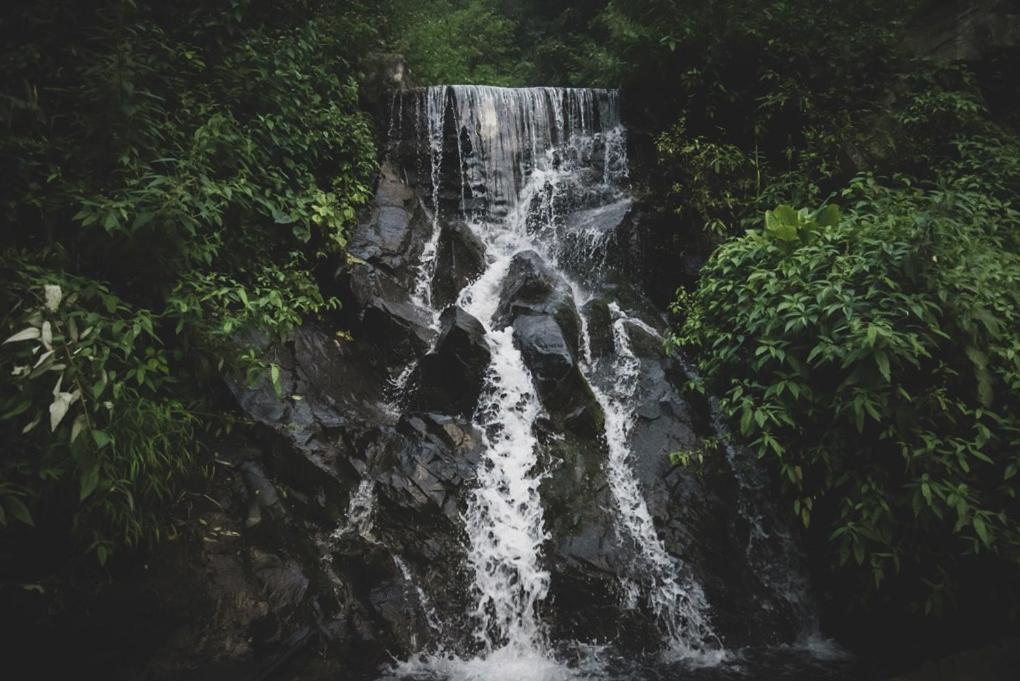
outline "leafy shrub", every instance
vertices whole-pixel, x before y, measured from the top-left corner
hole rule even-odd
[[[792,507],[803,523],[828,537],[834,562],[859,581],[863,594],[889,586],[885,595],[910,598],[928,611],[941,609],[962,585],[962,572],[984,565],[1020,566],[1020,477],[1020,214],[975,177],[964,177],[925,191],[906,184],[888,187],[862,175],[841,194],[848,207],[842,216],[833,205],[814,212],[781,206],[767,214],[764,227],[723,244],[705,267],[696,293],[679,297],[676,309],[687,317],[673,343],[694,352],[709,389],[716,392],[739,433],[779,473]],[[979,586],[987,594],[996,588],[988,582]]]
[[[681,220],[693,212],[693,219],[707,233],[721,239],[727,235],[730,225],[738,223],[749,205],[754,203],[756,195],[760,192],[760,166],[734,145],[714,142],[702,136],[687,135],[685,120],[681,120],[656,138],[656,148],[659,167],[665,175],[673,180],[667,199],[674,212]]]
[[[195,415],[189,407],[171,395],[170,359],[154,327],[157,321],[149,311],[132,309],[103,285],[68,275],[19,264],[19,272],[5,272],[9,288],[3,299],[18,330],[3,342],[0,360],[9,378],[0,390],[0,426],[4,441],[18,448],[3,458],[0,491],[0,525],[6,525],[8,516],[28,525],[35,525],[29,505],[44,514],[60,507],[74,506],[72,530],[103,563],[116,546],[158,539],[167,525],[161,520],[175,500],[174,480],[186,473],[195,459]]]
[[[389,0],[397,20],[394,32],[395,46],[407,56],[415,81],[423,85],[450,84],[518,85],[527,79],[530,64],[523,62],[515,42],[517,23],[499,11],[492,0],[433,0],[423,3],[404,0]]]
[[[316,273],[341,259],[358,210],[368,200],[376,163],[372,126],[358,108],[358,90],[351,61],[375,37],[358,2],[335,6],[309,1],[280,4],[258,0],[165,3],[103,0],[94,3],[18,2],[0,24],[0,65],[8,77],[0,87],[0,172],[6,180],[0,188],[0,340],[12,338],[0,348],[0,417],[3,520],[42,524],[58,538],[67,524],[77,550],[94,552],[101,562],[116,548],[156,539],[171,531],[181,484],[200,469],[200,435],[230,408],[212,398],[220,370],[257,367],[254,354],[237,346],[238,331],[255,327],[282,337],[308,317],[335,309],[341,303],[320,289]]]

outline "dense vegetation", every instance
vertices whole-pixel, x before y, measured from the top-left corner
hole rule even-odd
[[[371,125],[359,108],[357,60],[373,49],[404,52],[417,83],[622,85],[640,164],[634,174],[663,262],[714,252],[696,281],[677,276],[675,346],[696,358],[707,390],[719,396],[735,433],[767,462],[816,554],[833,569],[835,589],[857,594],[872,608],[893,605],[938,615],[974,598],[1000,615],[1015,609],[1020,546],[1020,403],[1020,215],[1020,141],[1014,108],[1016,54],[1006,51],[969,65],[932,62],[905,48],[909,20],[922,3],[705,0],[387,0],[381,3],[247,0],[163,3],[148,0],[18,1],[2,18],[0,241],[0,415],[0,513],[6,560],[27,536],[43,536],[61,552],[90,560],[173,533],[211,457],[202,449],[209,433],[232,424],[231,412],[219,395],[223,371],[275,376],[238,339],[256,329],[280,334],[340,306],[324,277],[340,260],[356,212],[368,199],[376,161]]]
[[[352,61],[372,35],[365,9],[345,3],[327,11],[314,4],[224,0],[212,8],[208,2],[51,1],[8,7],[2,25],[2,91],[0,279],[0,371],[6,377],[0,389],[0,525],[12,526],[15,539],[34,525],[57,543],[56,556],[92,554],[102,563],[113,551],[175,533],[184,481],[203,475],[202,432],[229,425],[229,416],[216,401],[219,371],[261,370],[254,356],[237,342],[239,331],[252,328],[282,334],[304,319],[340,305],[316,284],[316,268],[341,254],[357,209],[368,199],[376,161],[371,127],[359,109]]]

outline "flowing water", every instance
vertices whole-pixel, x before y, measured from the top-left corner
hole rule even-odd
[[[405,116],[413,116],[422,191],[427,198],[430,229],[415,276],[412,299],[437,325],[439,312],[432,307],[431,283],[444,219],[463,219],[485,247],[485,271],[460,293],[457,303],[483,324],[492,359],[473,419],[483,434],[484,450],[463,516],[473,605],[465,615],[473,628],[472,643],[444,639],[444,629],[431,604],[444,600],[444,593],[424,593],[399,555],[393,558],[440,641],[387,671],[387,679],[555,680],[581,678],[673,678],[679,673],[696,678],[739,678],[754,652],[727,651],[713,624],[713,607],[690,567],[663,543],[630,460],[640,362],[630,347],[629,330],[658,333],[616,301],[609,305],[614,353],[593,359],[586,316],[581,314],[580,368],[604,414],[604,468],[612,500],[616,536],[633,549],[620,577],[619,608],[647,612],[661,641],[649,643],[649,654],[640,662],[620,657],[610,642],[552,640],[544,615],[551,587],[546,554],[549,538],[542,498],[543,467],[537,425],[544,414],[533,377],[515,341],[513,328],[500,320],[500,295],[514,255],[533,250],[567,283],[579,311],[604,283],[607,255],[613,236],[602,228],[608,215],[624,215],[629,208],[626,132],[621,122],[619,93],[607,90],[449,86],[393,97],[390,134],[405,128]],[[371,486],[352,496],[352,522],[341,531],[371,534]],[[453,165],[459,196],[443,195],[443,170]],[[747,550],[756,560],[761,552],[763,518],[754,516],[760,527]],[[742,512],[753,515],[754,489],[741,496]],[[752,475],[735,463],[746,482]]]

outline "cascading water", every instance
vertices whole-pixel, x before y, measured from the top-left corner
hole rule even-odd
[[[439,319],[432,306],[431,281],[435,267],[436,253],[440,236],[440,206],[439,202],[440,182],[440,173],[443,161],[444,141],[444,126],[447,95],[445,88],[430,88],[427,92],[424,105],[421,109],[424,120],[423,130],[428,135],[421,146],[429,150],[429,175],[431,191],[431,233],[424,246],[415,282],[412,300],[423,309],[431,312],[433,327]]]
[[[436,332],[429,357],[413,359],[393,380],[397,393],[419,390],[417,369],[436,357],[449,320],[433,301],[450,299],[478,327],[485,358],[475,375],[480,394],[469,415],[481,444],[473,479],[457,499],[463,538],[456,576],[435,579],[414,542],[401,538],[390,552],[411,607],[422,611],[429,629],[413,640],[429,642],[388,671],[387,678],[463,681],[554,681],[584,678],[619,678],[620,640],[612,637],[630,626],[629,650],[655,651],[653,664],[679,664],[689,671],[739,658],[744,653],[724,650],[712,607],[720,587],[705,578],[706,551],[694,534],[708,526],[702,517],[664,512],[660,468],[672,440],[645,441],[661,404],[673,404],[658,332],[641,318],[641,294],[622,295],[611,256],[633,204],[626,187],[629,169],[618,93],[610,90],[447,86],[395,93],[390,106],[390,149],[407,183],[417,187],[416,245],[401,289]],[[760,582],[791,603],[805,590],[795,579],[780,584],[783,563],[764,547],[769,536],[783,538],[782,554],[796,552],[791,537],[772,530],[772,516],[763,514],[757,480],[737,451],[726,451],[739,491],[735,513],[753,527],[747,545],[735,549]],[[449,234],[467,232],[477,243],[480,263],[452,293],[432,294]],[[580,636],[571,615],[560,615],[578,580],[585,598],[605,598],[596,606],[629,623],[606,627],[588,620]],[[339,530],[373,542],[370,483],[364,483],[351,498],[350,522]],[[554,358],[573,391],[588,395],[581,409],[564,409],[540,357]],[[591,516],[565,526],[551,509],[558,503],[572,518],[583,513],[570,505],[571,483],[584,486],[582,503],[599,503]],[[567,567],[575,541],[585,545],[587,565]],[[528,276],[544,277],[538,303],[528,297]],[[660,431],[688,428],[676,415],[660,421]],[[463,578],[468,596],[442,592]],[[525,341],[526,331],[540,327],[552,333]],[[649,380],[658,382],[651,402],[645,398]],[[413,481],[427,480],[429,471],[419,466]],[[640,339],[659,348],[642,350]],[[704,525],[688,529],[687,518]],[[392,537],[393,526],[378,535]]]
[[[651,515],[642,498],[638,482],[629,464],[629,434],[635,418],[634,407],[640,363],[631,349],[627,329],[628,323],[638,326],[647,332],[656,333],[641,321],[630,317],[615,303],[610,303],[609,308],[612,320],[613,341],[616,351],[609,374],[612,378],[611,385],[604,390],[595,379],[591,381],[592,389],[604,410],[606,435],[609,452],[608,468],[610,485],[618,508],[620,525],[633,542],[638,558],[632,567],[633,573],[626,587],[627,598],[634,599],[634,592],[644,590],[649,604],[666,633],[674,653],[683,656],[704,656],[706,662],[723,654],[708,618],[708,606],[702,589],[695,581],[681,581],[685,570],[666,550],[656,531]]]
[[[435,654],[400,666],[397,673],[411,675],[426,672],[461,678],[556,678],[570,673],[554,661],[539,610],[549,591],[549,574],[543,567],[543,546],[547,540],[540,489],[542,477],[535,426],[543,411],[532,376],[514,340],[514,330],[499,317],[500,292],[515,254],[536,251],[553,269],[567,255],[557,237],[561,210],[592,205],[595,210],[629,204],[622,185],[627,172],[624,132],[620,123],[618,94],[613,91],[545,88],[517,89],[454,86],[429,88],[417,98],[419,149],[428,150],[433,229],[422,253],[412,300],[429,309],[432,301],[429,289],[439,239],[440,187],[447,116],[453,117],[461,195],[458,211],[485,247],[485,271],[460,293],[458,304],[485,325],[492,360],[474,420],[484,432],[485,451],[464,518],[469,541],[468,560],[474,576],[474,656]],[[595,390],[605,415],[609,479],[618,507],[619,533],[629,536],[640,552],[631,574],[657,619],[673,652],[699,655],[718,647],[702,590],[662,546],[628,463],[629,398],[634,389],[627,344],[620,340],[621,351],[614,363],[619,390],[611,394]],[[576,307],[584,303],[587,294],[578,284],[571,284]],[[626,319],[617,307],[619,329]]]

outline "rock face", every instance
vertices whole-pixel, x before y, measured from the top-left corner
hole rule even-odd
[[[458,414],[469,419],[477,403],[491,358],[484,328],[480,322],[459,307],[450,307],[441,315],[440,322],[441,331],[433,350],[422,358],[411,381],[418,386],[413,401],[416,408],[450,414]]]
[[[496,325],[513,325],[515,340],[534,379],[543,405],[554,420],[576,434],[591,438],[601,433],[602,413],[579,369],[580,322],[569,285],[532,250],[514,256],[500,296]]]
[[[420,201],[401,177],[401,172],[390,164],[383,164],[374,207],[364,215],[350,243],[349,250],[354,262],[340,272],[342,298],[351,302],[346,311],[347,323],[362,336],[376,344],[387,361],[408,361],[425,353],[431,344],[433,336],[426,315],[410,303],[408,292],[414,285],[423,243],[431,226],[420,206]]]
[[[373,207],[363,217],[348,247],[350,254],[395,277],[405,286],[417,263],[416,254],[420,254],[420,243],[416,247],[411,243],[426,228],[422,222],[424,218],[417,198],[400,176],[401,171],[386,162],[382,167]]]
[[[463,221],[455,221],[443,227],[438,245],[435,272],[432,282],[432,295],[433,303],[439,310],[455,302],[461,290],[481,274],[485,265],[485,247]]]

